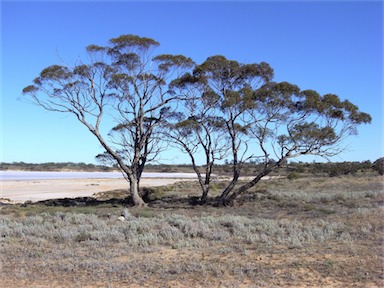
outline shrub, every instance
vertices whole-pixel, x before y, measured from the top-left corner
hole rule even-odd
[[[91,239],[91,235],[89,233],[83,232],[81,232],[77,235],[76,236],[74,240],[76,242],[81,242],[86,241]]]
[[[292,172],[288,174],[287,177],[289,180],[294,180],[299,178],[299,174],[296,172]]]
[[[379,173],[380,175],[384,175],[384,157],[378,159],[373,163],[372,168],[372,169]]]

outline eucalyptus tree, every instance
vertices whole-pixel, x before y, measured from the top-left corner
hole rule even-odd
[[[173,113],[173,102],[180,98],[169,87],[169,83],[190,69],[193,65],[193,61],[185,56],[164,54],[153,56],[154,49],[159,46],[158,42],[150,38],[141,37],[134,35],[122,35],[116,38],[111,38],[107,46],[90,45],[86,47],[89,57],[89,63],[72,66],[53,65],[43,69],[32,85],[23,89],[23,93],[27,95],[33,103],[47,110],[51,111],[71,114],[93,134],[105,150],[101,158],[113,161],[121,171],[130,185],[130,195],[134,204],[140,206],[145,205],[139,192],[140,179],[146,163],[156,157],[161,150],[160,139],[157,135],[160,124],[166,118]],[[112,126],[106,127],[110,123],[108,115],[114,118]]]
[[[188,93],[195,93],[195,97],[199,97],[200,100],[199,107],[204,107],[206,102],[214,103],[207,107],[211,114],[216,116],[209,118],[199,117],[197,122],[194,114],[193,122],[189,117],[187,122],[183,122],[179,124],[185,129],[186,123],[189,133],[195,132],[196,137],[200,135],[201,131],[204,131],[205,135],[210,135],[208,143],[214,142],[215,146],[209,146],[209,149],[204,148],[205,152],[209,151],[212,155],[216,153],[229,152],[232,168],[232,179],[223,192],[224,195],[228,194],[235,186],[240,176],[243,164],[255,156],[249,150],[250,139],[249,136],[249,130],[252,124],[251,121],[243,117],[248,108],[248,102],[251,101],[252,92],[262,85],[269,82],[273,76],[273,70],[266,62],[249,64],[243,64],[233,60],[229,60],[222,56],[218,55],[207,58],[202,64],[195,67],[192,74],[187,74],[175,81],[174,85]],[[216,134],[211,134],[207,126],[211,129],[215,129]],[[204,109],[198,115],[206,115]],[[191,91],[191,86],[200,87]],[[202,140],[198,139],[197,143],[202,144]],[[191,130],[191,123],[195,129]],[[205,190],[205,194],[209,193]],[[212,156],[211,159],[216,158]]]
[[[180,89],[179,93],[184,95],[185,99],[179,103],[178,110],[174,117],[170,117],[165,126],[164,133],[167,138],[172,144],[190,157],[192,166],[197,176],[202,192],[200,199],[201,204],[206,203],[209,192],[213,169],[216,162],[225,158],[229,149],[228,146],[228,137],[225,128],[225,120],[219,115],[217,115],[217,109],[220,102],[220,98],[216,94],[205,91],[198,79],[190,74],[185,74],[184,76],[172,82],[171,85],[174,89]],[[198,161],[199,154],[203,159],[203,164],[199,166]]]
[[[173,82],[175,86],[202,99],[199,107],[203,107],[205,95],[209,95],[208,99],[215,99],[215,104],[209,108],[221,122],[220,139],[228,139],[224,142],[229,149],[230,162],[232,166],[232,179],[218,198],[218,205],[225,205],[231,202],[242,193],[257,184],[261,178],[267,175],[291,158],[307,155],[315,155],[323,157],[330,157],[343,152],[343,140],[347,137],[356,133],[357,126],[361,124],[370,123],[371,117],[366,113],[359,111],[358,107],[347,100],[341,101],[338,96],[332,94],[320,95],[315,91],[311,90],[302,91],[295,85],[285,82],[277,83],[273,81],[273,69],[266,63],[242,64],[236,61],[226,59],[224,56],[213,56],[195,67],[192,74],[187,74]],[[186,143],[198,143],[189,140],[199,135],[204,128],[204,121],[196,121],[197,117],[190,118],[178,124],[182,131],[188,135],[188,139],[179,137],[179,141]],[[256,172],[254,178],[235,190],[245,162],[256,159],[262,163],[262,169]],[[191,87],[200,87],[192,90]]]
[[[220,205],[230,203],[241,194],[258,183],[262,177],[266,176],[289,159],[305,155],[315,155],[327,158],[338,154],[344,151],[343,141],[346,137],[357,134],[357,126],[361,124],[370,123],[371,118],[369,114],[359,111],[358,107],[347,100],[341,101],[337,95],[332,94],[320,95],[315,90],[306,90],[302,91],[295,85],[285,82],[277,83],[269,82],[253,92],[247,104],[247,109],[243,116],[252,122],[248,129],[250,137],[254,140],[252,149],[259,151],[259,158],[264,164],[262,169],[257,173],[253,179],[230,194],[224,191],[218,200]]]

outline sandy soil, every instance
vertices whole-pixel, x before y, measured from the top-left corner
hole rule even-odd
[[[28,180],[10,180],[0,181],[0,202],[5,203],[5,202],[18,203],[23,203],[26,201],[30,201],[34,202],[49,199],[68,198],[91,196],[95,193],[119,189],[128,189],[129,185],[125,179],[110,179],[105,178],[101,179],[68,179]],[[192,181],[196,179],[188,177],[189,178],[151,178],[142,178],[140,183],[141,187],[149,187],[169,185],[181,181]],[[280,176],[267,176],[262,179],[267,180],[273,178],[280,178]],[[254,177],[241,177],[241,179],[248,180],[252,179]],[[230,180],[230,178],[220,177],[221,180]]]
[[[95,193],[100,192],[118,189],[127,189],[128,185],[127,181],[123,179],[65,179],[61,180],[32,180],[14,181],[12,180],[0,182],[0,198],[9,199],[15,203],[23,203],[26,201],[32,201],[32,202],[49,199],[62,198],[70,198],[87,196],[91,196]],[[168,185],[180,181],[190,180],[192,179],[156,178],[143,178],[141,181],[141,187],[148,187]]]

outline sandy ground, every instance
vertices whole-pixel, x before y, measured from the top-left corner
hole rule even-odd
[[[10,180],[0,181],[0,202],[3,203],[9,202],[8,199],[12,203],[23,203],[26,201],[30,201],[34,202],[48,199],[69,198],[91,196],[95,193],[119,189],[128,189],[130,184],[124,179],[107,179],[109,178],[95,179],[68,179],[28,180]],[[140,183],[141,187],[149,187],[169,185],[181,181],[190,181],[195,179],[189,177],[187,178],[154,178],[142,178]],[[261,179],[266,180],[273,178],[280,178],[280,176],[266,176]],[[241,177],[241,179],[248,180],[252,179],[254,177]],[[220,177],[221,180],[229,180],[226,178]]]
[[[23,203],[26,201],[32,201],[32,202],[49,199],[62,198],[70,198],[87,196],[91,196],[95,193],[100,192],[118,189],[128,189],[128,182],[123,179],[63,179],[61,180],[27,180],[17,181],[9,180],[0,182],[0,198],[9,199],[15,203]],[[171,184],[180,181],[190,180],[192,179],[168,178],[142,178],[141,183],[141,187],[161,186]]]

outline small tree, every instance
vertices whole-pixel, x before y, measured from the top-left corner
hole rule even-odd
[[[142,173],[147,162],[155,158],[161,150],[160,139],[157,135],[160,124],[172,113],[172,102],[179,98],[168,86],[170,82],[186,72],[193,64],[192,60],[180,55],[160,55],[153,57],[151,52],[160,44],[154,40],[134,35],[122,35],[116,38],[111,39],[108,46],[88,45],[87,50],[90,57],[90,64],[81,64],[74,67],[55,65],[45,68],[35,80],[34,84],[23,89],[23,93],[29,95],[33,103],[49,111],[73,114],[97,139],[106,151],[99,158],[110,160],[120,169],[130,185],[130,194],[134,204],[140,206],[145,205],[139,192],[139,185]],[[105,114],[112,114],[115,124],[106,136],[100,126],[107,123]]]

